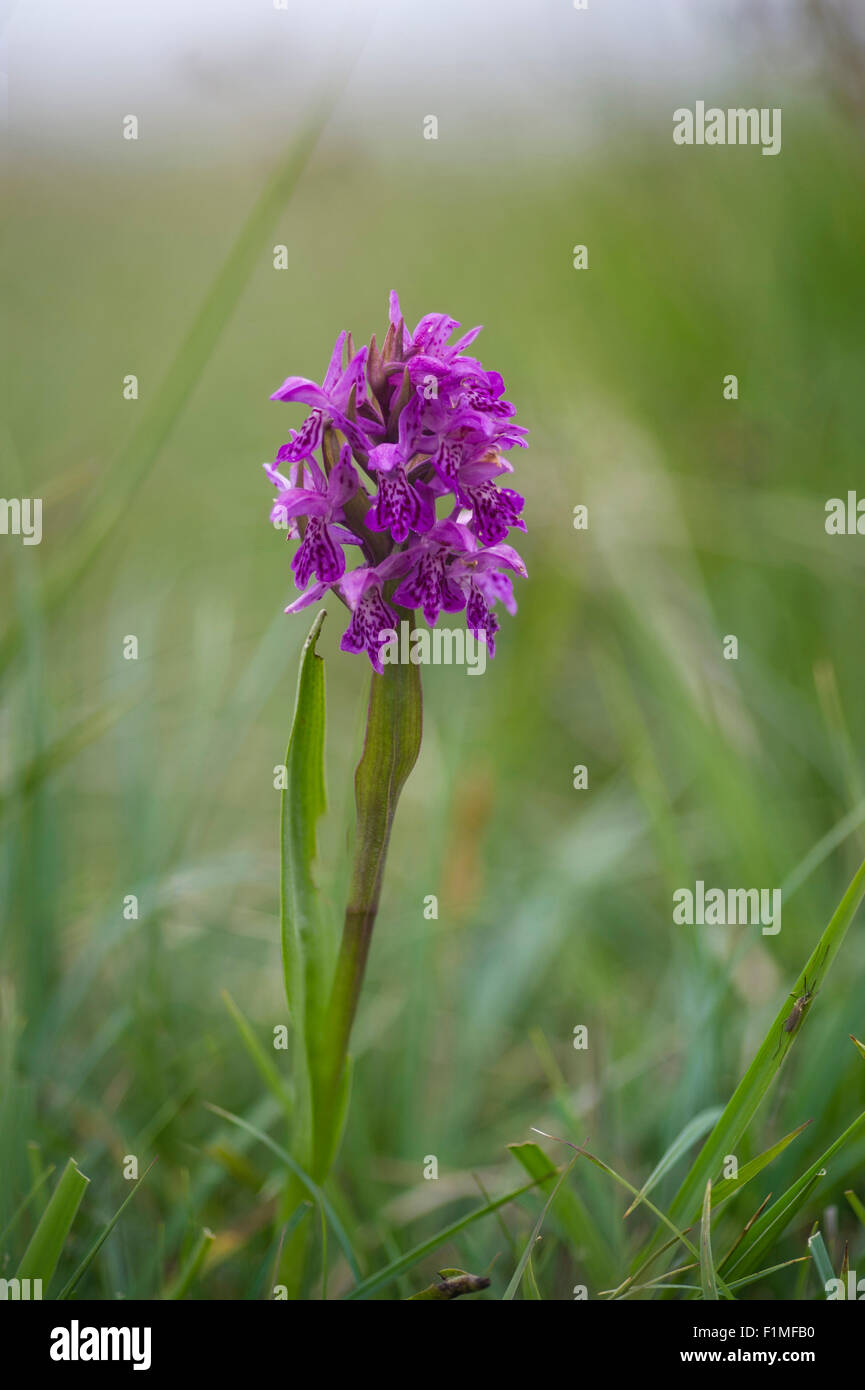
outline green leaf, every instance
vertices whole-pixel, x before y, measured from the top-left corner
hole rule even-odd
[[[189,1254],[183,1263],[176,1277],[166,1288],[163,1294],[163,1300],[175,1301],[184,1299],[199,1276],[208,1251],[214,1240],[214,1233],[205,1227],[198,1234]]]
[[[137,1180],[127,1196],[113,1216],[106,1225],[78,1267],[57,1296],[58,1301],[67,1300],[71,1295],[95,1258],[99,1250],[113,1230],[125,1209],[132,1200],[156,1161],[155,1157],[141,1177]]]
[[[608,1165],[591,1153],[583,1146],[578,1152],[595,1166],[612,1178],[635,1197],[664,1224],[685,1247],[698,1263],[699,1253],[684,1231],[680,1230],[665,1212],[654,1205],[629,1182]],[[630,1286],[635,1276],[631,1276],[613,1292],[618,1295]],[[725,1283],[719,1279],[718,1281],[721,1291],[725,1297],[732,1297]],[[572,1148],[578,1147],[565,1140],[557,1140],[557,1142],[569,1144]],[[544,1135],[550,1139],[556,1136]],[[645,1260],[644,1265],[651,1261]]]
[[[283,1248],[290,1240],[293,1234],[303,1220],[314,1208],[314,1202],[306,1200],[301,1202],[291,1214],[280,1230],[270,1274],[270,1281],[264,1296],[265,1301],[272,1301],[274,1287],[279,1283],[278,1272]]]
[[[729,1273],[744,1272],[786,1227],[800,1209],[813,1188],[826,1173],[826,1168],[831,1159],[842,1147],[865,1131],[865,1112],[863,1112],[781,1197],[756,1220],[739,1246],[726,1257],[721,1267],[726,1272],[729,1265]]]
[[[791,1007],[789,998],[784,1001],[763,1042],[686,1177],[670,1207],[671,1218],[689,1225],[696,1219],[706,1182],[719,1176],[726,1155],[733,1153],[790,1049],[801,1034],[806,1019],[789,1035],[782,1031]],[[865,861],[863,861],[806,964],[791,993],[797,998],[803,993],[806,976],[810,988],[820,984],[828,971],[865,892]]]
[[[42,1279],[44,1297],[47,1292],[59,1258],[85,1191],[90,1181],[78,1168],[74,1159],[70,1158],[26,1249],[16,1272],[16,1278]]]
[[[555,1217],[575,1251],[584,1247],[596,1266],[611,1275],[612,1271],[610,1244],[579,1195],[570,1186],[562,1190],[556,1205]],[[560,1171],[539,1145],[532,1141],[508,1145],[509,1151],[531,1177],[537,1180],[542,1190],[548,1192],[557,1180]]]
[[[285,760],[286,774],[281,800],[280,834],[281,856],[281,882],[280,905],[282,953],[286,995],[295,1034],[295,1086],[298,1111],[295,1145],[305,1166],[313,1165],[313,1106],[314,1076],[323,1009],[329,989],[331,961],[313,868],[317,851],[317,824],[326,807],[324,773],[325,711],[324,661],[314,650],[326,613],[323,609],[314,621],[302,650],[294,714]]]
[[[850,1190],[846,1190],[844,1195],[847,1199],[849,1204],[863,1226],[865,1228],[865,1206],[854,1191]]]
[[[711,1243],[711,1207],[712,1189],[710,1179],[706,1185],[702,1210],[700,1244],[700,1265],[701,1287],[704,1300],[718,1301],[718,1292]]]
[[[728,1200],[772,1161],[800,1134],[813,1122],[809,1120],[799,1126],[757,1157],[745,1164],[740,1170],[736,1178],[722,1179],[713,1189],[713,1208],[716,1212],[724,1201]]]
[[[304,1020],[308,989],[307,963],[318,955],[319,898],[312,871],[317,851],[317,822],[326,810],[324,771],[325,706],[324,662],[314,648],[327,612],[323,609],[316,617],[302,650],[294,714],[285,760],[286,777],[281,799],[280,837],[282,854],[281,903],[282,946],[288,1005],[296,1027]]]
[[[624,1214],[626,1219],[642,1199],[693,1144],[706,1133],[717,1120],[722,1112],[721,1107],[713,1107],[700,1113],[687,1123],[671,1144],[658,1163],[635,1199]]]
[[[442,1245],[453,1239],[469,1226],[535,1188],[538,1183],[530,1182],[510,1192],[501,1198],[495,1199],[441,1230],[437,1234],[391,1262],[380,1270],[360,1283],[344,1297],[347,1301],[363,1299],[394,1280]]]
[[[825,1290],[830,1281],[834,1281],[836,1277],[821,1233],[818,1231],[809,1238],[808,1245],[820,1283]]]
[[[524,1249],[522,1256],[503,1296],[503,1301],[512,1301],[520,1284],[546,1216],[560,1188],[576,1164],[579,1154],[575,1154],[561,1174],[539,1215]]]
[[[0,1234],[0,1251],[14,1228],[44,1184],[55,1170],[53,1165],[39,1173],[27,1194],[12,1214],[6,1226]]]
[[[221,993],[227,1009],[231,1016],[250,1059],[267,1087],[279,1102],[284,1111],[290,1118],[293,1108],[292,1098],[279,1071],[272,1058],[262,1046],[250,1025],[227,990],[223,989]]]
[[[742,1288],[757,1282],[781,1270],[797,1264],[809,1264],[809,1256],[800,1256],[758,1271],[738,1280],[732,1281],[729,1286],[732,1289]]]
[[[207,1108],[213,1112],[251,1134],[273,1152],[291,1171],[301,1184],[320,1205],[324,1211],[337,1238],[356,1281],[360,1282],[360,1273],[353,1250],[338,1215],[322,1190],[308,1175],[291,1155],[268,1135],[240,1117],[211,1103],[207,1103]]]
[[[543,1301],[537,1282],[534,1270],[532,1255],[530,1256],[524,1272],[522,1284],[523,1292],[523,1299],[526,1301]]]

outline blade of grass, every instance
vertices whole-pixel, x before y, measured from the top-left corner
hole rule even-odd
[[[42,1279],[43,1297],[47,1292],[58,1261],[84,1193],[90,1181],[79,1169],[74,1159],[70,1158],[26,1249],[16,1272],[16,1278]]]
[[[154,1158],[132,1188],[128,1195],[104,1228],[78,1267],[57,1296],[57,1301],[63,1301],[69,1298],[117,1223],[126,1208],[130,1203],[158,1159]]]
[[[520,1284],[545,1218],[558,1192],[576,1164],[579,1154],[577,1153],[562,1172],[541,1211],[534,1226],[515,1271],[503,1295],[503,1301],[512,1301]]]
[[[783,1034],[783,1025],[791,1008],[787,998],[783,1004],[756,1054],[670,1206],[670,1218],[690,1225],[696,1218],[706,1181],[719,1175],[726,1155],[735,1152],[736,1147],[788,1053],[805,1026],[805,1019],[792,1034]],[[794,989],[797,998],[802,992],[806,975],[810,983],[816,981],[816,972],[821,971],[821,984],[829,969],[865,892],[865,861],[863,861],[830,921],[806,963]],[[779,1040],[787,1043],[779,1048]]]
[[[525,1301],[542,1301],[542,1297],[535,1276],[532,1257],[530,1256],[526,1266],[523,1278],[523,1296]]]
[[[812,1192],[826,1175],[824,1168],[810,1176],[806,1184],[795,1191],[791,1189],[777,1203],[770,1207],[747,1228],[731,1250],[723,1259],[720,1266],[721,1270],[741,1271],[755,1263],[760,1254],[775,1242],[794,1218]]]
[[[865,1112],[863,1112],[816,1161],[755,1223],[738,1252],[735,1260],[729,1267],[729,1274],[748,1264],[764,1250],[771,1239],[770,1230],[776,1234],[786,1226],[803,1204],[813,1186],[825,1173],[830,1160],[846,1144],[865,1131]],[[725,1270],[731,1256],[727,1256],[721,1267]]]
[[[626,1296],[636,1292],[668,1288],[698,1292],[702,1292],[701,1285],[670,1285],[666,1280],[695,1267],[689,1264],[670,1271],[653,1282],[630,1287]],[[731,1290],[745,1287],[781,1270],[797,1264],[809,1265],[810,1261],[809,1255],[791,1259],[730,1283]],[[614,1291],[603,1291],[609,1293]]]
[[[844,1194],[847,1199],[849,1204],[863,1226],[865,1228],[865,1207],[855,1192],[851,1190],[846,1190]]]
[[[292,1099],[278,1069],[258,1040],[251,1026],[238,1007],[227,990],[223,989],[221,994],[227,1010],[232,1018],[249,1057],[267,1087],[280,1103],[286,1114],[290,1119],[293,1107]]]
[[[574,1248],[585,1247],[593,1261],[602,1269],[612,1271],[609,1244],[579,1195],[569,1187],[562,1192],[556,1207],[556,1219]],[[543,1190],[548,1192],[558,1179],[559,1171],[540,1146],[531,1141],[508,1145],[508,1150],[531,1177],[539,1181]]]
[[[324,1210],[335,1234],[357,1283],[361,1283],[361,1276],[353,1250],[340,1220],[332,1205],[322,1190],[308,1175],[286,1150],[276,1143],[270,1136],[259,1130],[240,1117],[211,1103],[206,1103],[209,1110],[250,1133],[273,1152],[292,1172],[299,1179],[301,1184]]]
[[[176,1277],[166,1288],[162,1296],[165,1301],[176,1301],[184,1299],[200,1274],[208,1251],[214,1240],[214,1233],[204,1226],[198,1234],[190,1252]]]
[[[836,1278],[821,1232],[817,1231],[808,1239],[808,1245],[817,1275],[826,1294],[828,1284]]]
[[[40,1173],[24,1198],[12,1214],[6,1226],[0,1234],[0,1253],[5,1242],[21,1217],[26,1211],[34,1198],[47,1180],[55,1172],[55,1167],[52,1165]]]
[[[285,1223],[280,1232],[272,1264],[269,1291],[264,1294],[265,1300],[270,1301],[275,1287],[278,1283],[277,1274],[283,1246],[306,1215],[314,1209],[314,1203],[308,1200],[301,1202]]]
[[[363,1299],[400,1276],[429,1254],[458,1235],[470,1225],[513,1201],[538,1186],[537,1182],[532,1181],[477,1209],[467,1216],[456,1221],[405,1254],[396,1258],[376,1273],[361,1282],[345,1296],[346,1301]]]
[[[800,1134],[813,1122],[807,1120],[760,1155],[747,1163],[740,1169],[737,1178],[722,1179],[713,1189],[713,1208],[716,1212],[723,1202],[727,1201],[763,1170],[775,1158]]]
[[[668,1148],[641,1189],[638,1197],[633,1201],[624,1214],[623,1219],[627,1218],[639,1203],[643,1196],[647,1195],[658,1182],[690,1147],[712,1127],[722,1113],[722,1107],[713,1107],[699,1114],[686,1124]]]
[[[712,1188],[710,1179],[706,1185],[702,1210],[700,1242],[700,1265],[701,1287],[704,1300],[718,1301],[718,1291],[711,1244],[711,1200]]]
[[[688,1238],[686,1233],[678,1229],[667,1214],[650,1202],[645,1196],[641,1197],[637,1189],[608,1165],[584,1148],[578,1151],[595,1166],[612,1178],[634,1196],[665,1225],[672,1231],[698,1263],[700,1258],[698,1250]],[[574,1148],[578,1147],[566,1140],[558,1139],[550,1134],[545,1136]],[[729,1296],[726,1286],[719,1278],[720,1290]]]

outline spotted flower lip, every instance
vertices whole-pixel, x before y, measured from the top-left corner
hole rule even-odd
[[[499,602],[512,615],[516,610],[511,574],[527,576],[521,557],[506,541],[511,530],[525,530],[523,496],[498,481],[514,469],[505,452],[526,445],[526,429],[514,422],[515,408],[505,397],[504,379],[464,352],[482,331],[478,326],[450,344],[459,322],[445,314],[427,314],[409,331],[396,292],[390,294],[388,329],[380,349],[375,338],[355,352],[350,333],[339,333],[322,384],[300,376],[288,377],[270,399],[309,406],[310,413],[264,470],[277,492],[270,519],[300,543],[290,563],[300,595],[285,610],[294,613],[334,591],[352,614],[340,645],[344,651],[367,654],[375,671],[381,672],[380,633],[398,620],[394,608],[422,611],[427,624],[434,625],[440,614],[465,611],[468,630],[485,637],[491,656],[499,623],[493,607]],[[349,546],[360,555],[360,565],[349,570],[346,555]]]
[[[347,565],[341,544],[359,542],[351,531],[338,524],[343,518],[343,507],[358,491],[359,483],[356,469],[352,461],[350,448],[347,444],[341,451],[339,460],[326,480],[323,474],[313,475],[317,486],[312,488],[290,487],[280,493],[271,514],[280,513],[287,519],[305,515],[307,523],[301,544],[291,563],[299,587],[304,588],[313,574],[317,574],[320,582],[331,585],[341,579]]]

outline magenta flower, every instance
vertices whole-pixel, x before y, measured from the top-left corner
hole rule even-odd
[[[421,610],[431,626],[442,612],[465,611],[468,629],[485,637],[491,654],[499,625],[493,606],[500,601],[511,614],[517,610],[509,571],[525,576],[525,566],[516,551],[505,542],[511,529],[525,530],[522,496],[498,481],[513,469],[504,452],[525,443],[525,429],[514,422],[515,407],[504,398],[504,380],[464,352],[481,330],[477,327],[448,346],[458,322],[443,314],[425,315],[411,333],[404,323],[396,293],[391,294],[388,332],[380,350],[375,339],[355,353],[349,334],[340,333],[321,386],[303,377],[289,377],[271,399],[310,405],[311,413],[265,470],[279,491],[270,518],[300,542],[291,564],[300,595],[285,611],[296,612],[334,589],[352,613],[340,646],[347,652],[366,652],[375,670],[380,671],[381,633],[399,621],[391,605]],[[361,566],[348,570],[345,547],[359,547]]]
[[[359,544],[357,537],[347,528],[338,524],[343,518],[343,507],[358,490],[359,482],[356,470],[351,460],[351,448],[346,443],[329,478],[316,469],[313,475],[315,486],[311,488],[294,486],[280,492],[271,514],[271,520],[281,517],[287,520],[303,516],[307,518],[303,539],[291,563],[298,587],[304,589],[314,573],[324,586],[331,586],[341,579],[347,568],[342,544]]]
[[[366,517],[366,526],[377,531],[389,531],[394,541],[400,543],[406,540],[410,531],[421,534],[431,529],[435,522],[435,501],[433,491],[423,482],[410,483],[406,470],[406,464],[399,446],[394,444],[381,444],[370,453],[368,467],[377,473],[378,493]]]
[[[373,568],[360,567],[347,576],[342,586],[343,595],[352,609],[352,618],[339,644],[343,651],[354,653],[366,651],[375,670],[381,675],[383,669],[380,658],[383,632],[394,627],[397,620],[396,614],[386,604],[382,595],[382,580]]]

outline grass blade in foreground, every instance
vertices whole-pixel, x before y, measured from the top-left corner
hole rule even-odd
[[[560,1175],[541,1212],[530,1235],[520,1260],[509,1284],[503,1296],[503,1301],[512,1301],[520,1284],[524,1272],[529,1262],[545,1218],[558,1192],[574,1167],[580,1154],[577,1153]]]
[[[701,1138],[717,1120],[722,1112],[720,1107],[713,1107],[697,1115],[684,1126],[657,1164],[634,1200],[624,1214],[623,1219],[630,1215],[639,1203],[697,1139]]]
[[[718,1292],[711,1243],[711,1198],[712,1192],[711,1181],[707,1181],[702,1210],[700,1248],[700,1265],[701,1287],[704,1299],[718,1301]]]
[[[530,1182],[489,1203],[453,1223],[426,1241],[391,1262],[376,1273],[361,1282],[345,1297],[345,1301],[367,1298],[370,1294],[387,1285],[443,1244],[453,1239],[470,1225],[504,1206],[538,1186],[538,1182]]]
[[[214,1240],[214,1233],[205,1227],[199,1233],[187,1258],[175,1278],[166,1289],[163,1295],[163,1300],[174,1301],[185,1299],[201,1271],[207,1254]]]
[[[58,1302],[69,1298],[117,1223],[122,1214],[134,1197],[157,1160],[155,1157],[133,1187],[114,1215],[106,1225],[78,1267],[57,1296]]]
[[[324,1212],[344,1253],[347,1262],[356,1280],[360,1282],[360,1273],[354,1253],[343,1226],[336,1212],[322,1190],[301,1168],[288,1152],[275,1142],[271,1137],[242,1118],[209,1102],[206,1107],[216,1114],[249,1133],[271,1150],[291,1171],[299,1180],[302,1190],[314,1198]]]
[[[43,1296],[47,1293],[50,1282],[84,1193],[90,1181],[78,1168],[74,1159],[70,1158],[54,1192],[33,1234],[16,1272],[16,1278],[42,1279]]]
[[[785,1136],[763,1153],[741,1167],[736,1178],[722,1179],[713,1189],[713,1209],[717,1211],[723,1202],[728,1200],[783,1152],[789,1144],[803,1132],[813,1121],[808,1120]]]
[[[790,1000],[785,1000],[762,1044],[669,1208],[671,1219],[689,1224],[696,1219],[706,1182],[717,1177],[727,1154],[735,1153],[736,1147],[804,1024],[789,1034],[783,1034],[783,1026],[790,1012]],[[824,979],[865,892],[865,861],[863,861],[837,909],[807,962],[793,992],[797,998],[802,994],[806,975],[810,989]]]
[[[730,1273],[742,1272],[751,1266],[758,1257],[787,1225],[803,1204],[813,1187],[826,1173],[828,1163],[845,1145],[865,1132],[865,1112],[863,1112],[781,1197],[758,1218],[748,1232],[744,1241],[736,1248],[734,1262],[728,1256],[724,1262],[724,1269],[728,1266]]]
[[[834,1282],[835,1276],[821,1232],[818,1231],[808,1239],[808,1247],[811,1254],[817,1275],[825,1291]]]

